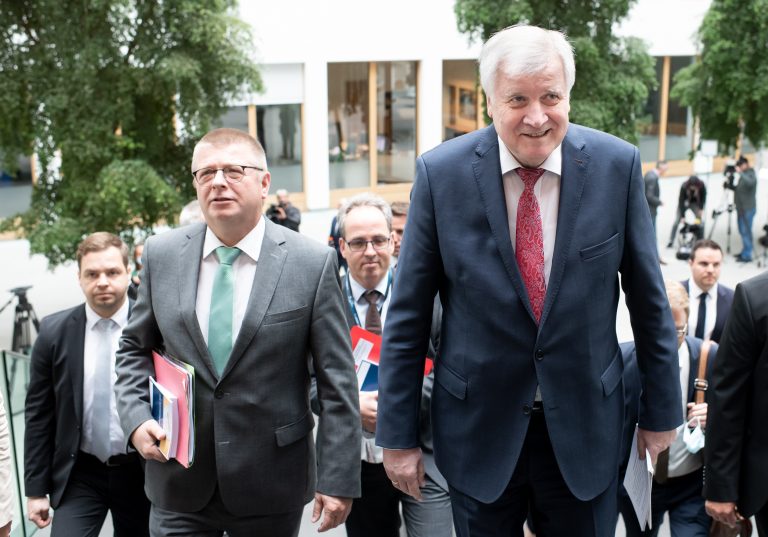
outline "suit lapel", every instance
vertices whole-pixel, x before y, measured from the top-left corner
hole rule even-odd
[[[217,374],[209,354],[196,314],[196,308],[197,290],[206,226],[202,224],[192,229],[187,235],[187,239],[180,249],[178,269],[179,293],[180,312],[192,341],[199,355],[216,379]]]
[[[472,163],[473,173],[488,222],[503,264],[517,293],[532,319],[535,319],[522,278],[520,274],[511,241],[509,230],[509,222],[506,207],[500,163],[498,139],[495,129],[491,126],[485,129],[484,135],[476,149],[476,157]]]
[[[266,220],[266,228],[263,242],[245,315],[237,338],[234,344],[230,358],[222,375],[222,378],[231,370],[247,349],[261,324],[274,294],[281,276],[287,253],[284,247],[285,240],[279,227]]]
[[[67,333],[72,334],[67,339],[68,348],[67,353],[68,358],[67,363],[67,368],[71,378],[74,407],[77,423],[82,423],[82,418],[84,362],[84,349],[86,324],[85,305],[82,305],[75,310],[68,320],[67,325]]]
[[[583,141],[569,129],[562,143],[562,163],[556,237],[552,263],[545,301],[541,319],[540,326],[544,324],[558,293],[563,277],[580,207],[583,190],[586,182],[590,157],[585,150]]]

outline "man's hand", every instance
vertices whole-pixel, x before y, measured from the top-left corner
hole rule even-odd
[[[286,213],[283,207],[278,205],[277,207],[276,205],[276,211],[278,219],[283,220],[287,219]]]
[[[383,449],[383,461],[386,472],[394,487],[418,500],[421,500],[421,495],[420,488],[425,486],[425,474],[422,457],[421,449],[417,447],[408,449],[399,450]]]
[[[702,403],[698,404],[692,403],[688,403],[687,408],[688,408],[687,421],[689,423],[697,418],[702,429],[702,430],[706,430],[707,416],[707,403]]]
[[[164,430],[153,418],[146,421],[136,428],[130,437],[130,442],[143,458],[160,462],[167,462],[167,460],[160,451],[157,444],[166,437]]]
[[[311,522],[315,523],[319,520],[322,513],[324,513],[322,520],[318,528],[318,532],[324,532],[334,528],[345,522],[351,510],[352,504],[352,498],[335,497],[326,495],[316,492]]]
[[[744,518],[738,513],[738,509],[735,502],[717,502],[706,500],[705,505],[706,513],[714,519],[731,526],[735,526],[740,521]]]
[[[362,425],[365,430],[371,432],[375,432],[376,430],[378,395],[378,391],[360,391],[359,396],[360,412]]]
[[[638,428],[637,433],[637,446],[639,458],[644,461],[646,449],[650,452],[651,458],[651,462],[655,465],[659,453],[669,447],[676,437],[676,430],[656,432]]]
[[[48,497],[27,497],[27,513],[28,519],[34,523],[39,528],[43,528],[51,524],[52,518],[49,511],[50,505]]]

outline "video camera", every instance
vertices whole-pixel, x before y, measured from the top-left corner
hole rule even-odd
[[[735,190],[735,180],[736,166],[732,164],[727,164],[723,172],[725,179],[723,186],[726,189]]]
[[[767,224],[763,226],[763,230],[767,233],[761,237],[757,239],[760,245],[761,244],[764,248],[768,248],[768,224]]]

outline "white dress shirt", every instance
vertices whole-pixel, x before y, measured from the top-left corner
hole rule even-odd
[[[254,280],[259,255],[262,245],[266,227],[265,218],[261,217],[255,227],[239,242],[235,246],[242,251],[232,265],[234,276],[234,306],[232,330],[232,339],[233,345],[237,338],[245,315]],[[211,298],[215,276],[220,264],[214,250],[220,246],[225,246],[213,232],[207,227],[204,242],[197,289],[196,306],[196,313],[199,325],[206,343],[208,343],[208,331],[210,315]]]
[[[698,311],[700,300],[699,298],[703,291],[697,285],[692,278],[689,281],[689,306],[688,329],[688,335],[695,336],[696,329],[698,322]],[[704,334],[705,340],[710,338],[715,327],[717,311],[717,296],[718,285],[716,282],[707,293],[706,302],[706,316]]]
[[[562,148],[560,144],[540,166],[546,171],[537,182],[534,188],[534,193],[539,205],[542,223],[545,270],[545,284],[548,285],[552,264],[556,236],[562,163]],[[524,190],[524,183],[514,170],[521,166],[499,137],[500,162],[509,223],[509,228],[513,251],[516,243],[516,224],[518,203]]]
[[[361,460],[370,463],[383,463],[383,449],[375,444],[375,433],[363,430],[363,436],[361,446]],[[354,301],[356,313],[361,326],[364,327],[369,305],[368,301],[363,297],[364,293],[369,290],[362,286],[350,275],[349,279],[350,287]],[[389,304],[391,297],[391,289],[387,289],[390,282],[388,273],[379,283],[375,288],[381,293],[378,301],[378,305],[380,313],[382,330],[385,325]]]
[[[88,453],[94,453],[93,444],[94,376],[96,370],[96,363],[99,358],[98,353],[99,349],[100,335],[95,327],[97,322],[103,318],[86,303],[85,305],[86,319],[83,362],[83,408],[81,450]],[[126,441],[119,420],[114,391],[112,391],[110,401],[111,413],[110,428],[110,455],[126,454]],[[120,328],[112,330],[111,377],[113,387],[116,380],[115,365],[115,354],[118,350],[121,333],[128,321],[129,303],[126,297],[124,304],[111,318]]]
[[[691,473],[700,468],[703,464],[703,450],[695,454],[690,453],[687,449],[683,440],[684,427],[687,427],[687,419],[682,425],[677,428],[677,435],[670,447],[668,473],[669,478],[680,477]],[[691,364],[690,355],[687,343],[683,342],[678,351],[679,365],[679,380],[682,393],[681,402],[683,410],[683,416],[687,417],[688,411],[687,407],[690,369]]]

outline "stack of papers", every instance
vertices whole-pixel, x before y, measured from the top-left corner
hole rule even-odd
[[[194,368],[190,365],[165,354],[153,351],[153,359],[155,371],[155,384],[161,386],[164,392],[176,398],[177,415],[176,446],[175,455],[167,458],[174,458],[187,469],[194,462],[195,448],[194,403]],[[156,412],[153,408],[153,417]]]
[[[359,326],[353,326],[351,329],[351,334],[353,353],[359,389],[361,391],[374,391],[378,390],[378,374],[382,337],[366,330]],[[425,358],[425,363],[424,376],[428,375],[431,371],[433,366],[433,362],[430,358]]]
[[[637,428],[633,438],[630,456],[623,483],[634,508],[641,530],[645,530],[646,526],[650,531],[652,524],[651,500],[654,469],[651,460],[651,455],[646,448],[645,460],[640,460],[637,445]]]

